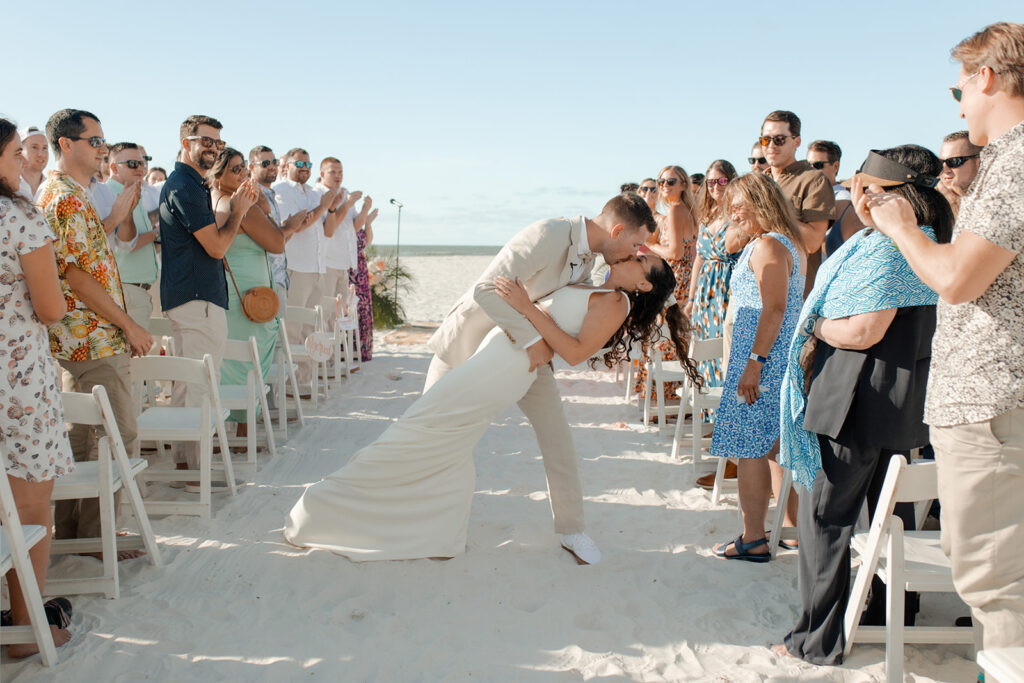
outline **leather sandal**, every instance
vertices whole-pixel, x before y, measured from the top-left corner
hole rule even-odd
[[[765,563],[771,560],[770,553],[764,553],[756,554],[748,552],[753,548],[768,544],[768,539],[765,537],[746,543],[742,543],[742,534],[734,540],[722,543],[717,548],[713,549],[713,553],[719,557],[732,560],[741,560],[758,563]],[[730,544],[734,545],[736,552],[735,556],[726,554],[727,549]]]

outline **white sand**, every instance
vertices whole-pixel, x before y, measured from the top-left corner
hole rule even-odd
[[[460,295],[472,286],[494,256],[464,255],[452,256],[413,256],[401,258],[401,264],[408,269],[413,278],[408,290],[402,289],[400,301],[405,308],[407,320],[417,322],[440,322]]]
[[[734,498],[713,509],[708,492],[692,487],[692,468],[669,459],[669,438],[640,426],[636,407],[624,404],[610,373],[583,368],[558,372],[580,457],[588,530],[606,555],[599,565],[580,568],[560,546],[552,528],[542,464],[531,429],[515,407],[497,421],[476,449],[478,480],[466,554],[452,560],[353,564],[326,551],[303,551],[285,544],[281,532],[284,516],[307,485],[342,465],[356,449],[370,442],[418,396],[429,357],[424,348],[379,346],[374,360],[313,411],[305,428],[296,432],[234,500],[218,493],[214,519],[171,517],[153,521],[166,565],[155,569],[141,559],[122,563],[122,597],[115,601],[96,596],[74,597],[73,641],[59,650],[60,664],[46,671],[35,658],[22,662],[2,661],[2,681],[242,680],[247,681],[487,681],[550,680],[882,681],[884,653],[878,646],[858,646],[843,668],[820,668],[774,657],[764,645],[778,641],[794,623],[798,598],[796,553],[783,552],[773,564],[756,565],[713,558],[710,547],[739,533]],[[489,260],[460,257],[424,269],[411,310],[439,318]],[[961,646],[909,646],[906,667],[912,681],[972,681],[978,672]],[[950,597],[924,597],[925,623],[946,623],[966,611]],[[90,558],[62,559],[55,572],[99,564]]]

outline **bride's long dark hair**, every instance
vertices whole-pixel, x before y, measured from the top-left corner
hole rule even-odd
[[[604,366],[611,368],[621,361],[631,362],[630,347],[659,342],[663,337],[658,316],[663,313],[670,337],[684,370],[696,387],[703,387],[704,380],[695,363],[688,355],[689,341],[691,330],[690,324],[676,302],[665,308],[665,303],[678,284],[674,275],[666,260],[649,254],[647,258],[658,258],[646,277],[653,287],[649,292],[627,292],[630,302],[630,310],[624,322],[605,346],[611,348],[603,357]],[[594,367],[598,361],[596,357],[591,362]]]

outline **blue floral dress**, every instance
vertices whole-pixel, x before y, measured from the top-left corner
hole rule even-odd
[[[730,277],[740,254],[728,254],[725,245],[725,234],[728,223],[726,223],[713,235],[705,224],[701,226],[697,243],[697,252],[703,260],[699,271],[692,276],[697,278],[691,321],[695,338],[699,340],[723,337],[725,316],[728,305]],[[705,387],[720,387],[724,384],[725,371],[719,358],[698,363],[699,370],[705,380]],[[713,411],[705,411],[702,417],[706,423],[713,421]]]
[[[773,232],[751,240],[741,254],[730,279],[730,305],[735,313],[729,364],[711,446],[711,454],[718,457],[763,458],[772,448],[780,434],[780,401],[782,380],[788,363],[789,350],[802,306],[805,276],[800,273],[800,250],[783,235]],[[782,243],[791,252],[793,265],[788,284],[787,303],[780,331],[764,365],[761,376],[762,391],[758,400],[753,405],[737,402],[737,385],[750,356],[763,306],[755,276],[749,265],[749,260],[758,239],[773,238]]]

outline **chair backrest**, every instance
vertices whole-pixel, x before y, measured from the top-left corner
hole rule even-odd
[[[147,329],[151,335],[173,337],[173,331],[171,325],[170,320],[165,317],[159,316],[151,316],[147,324]]]
[[[895,502],[911,502],[935,500],[938,496],[937,467],[936,461],[920,461],[908,465],[900,472],[898,483],[895,493]]]
[[[92,393],[62,392],[61,396],[64,409],[65,422],[74,424],[95,425],[104,425],[103,417],[99,403],[95,397],[99,391],[106,399],[106,393],[103,386],[95,386]]]
[[[289,324],[307,325],[311,325],[319,330],[320,323],[322,318],[319,306],[312,308],[293,306],[287,306],[287,320]]]
[[[204,384],[208,381],[203,360],[179,357],[163,356],[144,356],[131,359],[131,371],[133,383],[138,385],[147,380],[170,380]]]
[[[724,340],[722,337],[700,340],[692,339],[689,353],[689,357],[696,362],[700,362],[722,358],[724,351]]]
[[[246,362],[251,362],[252,358],[249,340],[242,340],[228,339],[225,343],[222,359],[227,360]]]

